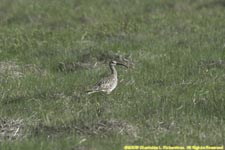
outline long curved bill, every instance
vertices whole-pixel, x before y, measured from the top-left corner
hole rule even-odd
[[[115,64],[120,65],[121,65],[127,68],[128,68],[128,66],[124,64],[116,62],[118,63]]]

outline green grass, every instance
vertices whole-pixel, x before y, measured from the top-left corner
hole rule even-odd
[[[41,0],[37,1],[23,0],[0,0],[0,120],[4,120],[10,124],[10,120],[22,120],[18,136],[13,139],[6,135],[0,135],[0,149],[12,150],[45,149],[43,150],[82,149],[101,150],[122,149],[126,145],[225,145],[225,95],[224,91],[225,84],[224,80],[225,68],[225,3],[221,0],[172,0],[168,1],[160,0],[87,0],[83,1],[73,0],[62,1],[58,0]],[[98,80],[102,74],[108,72],[107,63],[112,58],[119,58],[128,57],[134,65],[127,70],[118,67],[119,77],[120,82],[115,91],[108,95],[98,93],[90,96],[86,95],[84,91]],[[74,67],[72,71],[58,70],[61,62],[66,65],[70,63],[82,63],[89,64],[93,62],[98,62],[97,67],[90,69],[80,66]],[[0,124],[0,128],[2,131],[4,126]],[[9,126],[3,129],[8,130]]]

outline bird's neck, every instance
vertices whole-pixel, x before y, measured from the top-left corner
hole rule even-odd
[[[113,74],[117,76],[117,72],[115,68],[115,66],[110,66],[111,72]]]

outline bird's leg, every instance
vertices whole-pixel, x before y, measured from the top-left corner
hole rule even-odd
[[[95,93],[100,91],[87,91],[88,96],[89,95]]]
[[[110,91],[105,92],[108,94],[109,94],[112,92]]]

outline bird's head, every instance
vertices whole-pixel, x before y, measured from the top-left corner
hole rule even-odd
[[[112,66],[121,65],[127,68],[129,67],[125,65],[125,64],[117,62],[118,61],[113,60],[111,61],[110,61],[109,65]]]

